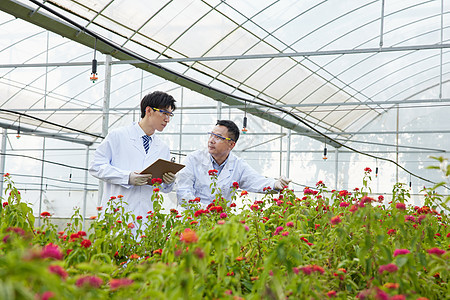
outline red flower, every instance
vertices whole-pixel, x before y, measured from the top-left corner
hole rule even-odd
[[[244,191],[241,192],[241,197],[247,195],[248,193],[248,192],[244,190]]]
[[[365,172],[369,173],[372,172],[371,168],[367,167],[364,169],[364,173]]]
[[[320,182],[319,180],[316,184],[316,187],[324,187],[325,185],[321,179]]]
[[[45,258],[53,258],[59,260],[60,260],[63,258],[63,254],[57,245],[55,245],[51,243],[47,244],[49,245],[44,246],[40,254],[40,257],[44,259]]]
[[[384,200],[384,196],[380,195],[379,197],[378,195],[378,200],[380,203]]]
[[[186,228],[182,234],[181,235],[180,240],[186,243],[186,244],[193,243],[197,242],[198,241],[198,237],[195,231],[191,230],[190,228]]]
[[[2,176],[7,177],[11,175],[8,173],[6,173]]]
[[[92,243],[91,242],[90,240],[86,239],[82,241],[81,242],[81,246],[85,248],[86,248],[90,247]]]
[[[191,225],[199,224],[197,223],[199,222],[194,220],[190,222],[190,226]]]
[[[133,284],[134,281],[131,279],[125,278],[122,278],[118,279],[111,279],[109,283],[110,285],[110,289],[113,290],[119,289],[119,288],[128,286],[132,284]]]
[[[141,257],[139,255],[135,254],[131,254],[129,258],[132,259],[138,259]]]
[[[333,225],[334,225],[338,224],[342,222],[342,220],[341,220],[339,215],[338,215],[336,216],[335,216],[330,219],[330,223]]]
[[[61,266],[57,265],[50,265],[49,267],[49,271],[52,273],[59,275],[61,278],[65,280],[68,276],[68,274]]]
[[[236,207],[236,203],[232,203],[231,202],[230,207]]]
[[[387,232],[388,235],[394,235],[396,232],[396,230],[394,229],[389,229]]]
[[[406,205],[403,203],[397,203],[396,206],[397,209],[401,210],[405,210],[406,209]]]
[[[140,216],[137,216],[136,219],[138,220],[140,220],[144,217]]]
[[[94,288],[98,288],[103,284],[103,280],[101,278],[94,276],[82,276],[84,277],[80,277],[76,282],[76,286],[78,287],[82,287],[89,286]]]
[[[46,212],[42,212],[41,215],[43,217],[50,217],[51,215],[49,212],[45,211]]]
[[[358,207],[356,205],[352,205],[350,209],[348,210],[353,213],[358,210]]]
[[[238,182],[233,182],[233,186],[236,190],[237,188],[238,190],[239,186]]]
[[[130,222],[127,226],[128,226],[129,229],[132,229],[136,226],[134,224]]]
[[[237,261],[241,261],[245,259],[244,258],[240,256],[239,255],[236,259]]]
[[[151,183],[152,185],[157,184],[162,184],[162,179],[160,178],[152,178]]]
[[[3,202],[3,207],[6,207],[8,204],[8,202]]]
[[[199,259],[203,259],[205,255],[204,251],[200,248],[196,248],[194,251],[194,253]]]
[[[208,173],[210,176],[216,176],[218,172],[217,170],[213,169],[211,170],[209,170]]]
[[[336,291],[332,290],[331,292],[330,290],[327,294],[327,295],[329,298],[336,297],[336,293],[337,295]]]
[[[339,206],[342,207],[348,207],[349,205],[350,204],[344,201],[342,202],[341,202]]]
[[[159,192],[161,190],[159,188],[155,188],[154,187],[153,192]]]

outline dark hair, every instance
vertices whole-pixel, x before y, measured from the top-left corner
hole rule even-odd
[[[224,126],[228,129],[229,137],[235,141],[236,142],[237,142],[239,138],[240,132],[237,126],[233,121],[229,120],[218,120],[216,124],[217,125]]]
[[[164,109],[170,107],[173,112],[176,108],[175,104],[176,100],[170,95],[164,92],[159,91],[155,91],[146,95],[141,101],[140,105],[141,109],[141,118],[145,118],[146,107],[150,107]]]

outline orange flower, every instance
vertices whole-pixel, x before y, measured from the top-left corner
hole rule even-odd
[[[239,255],[236,259],[237,261],[241,261],[245,259],[244,258],[240,256]]]
[[[181,235],[180,240],[188,244],[190,243],[194,243],[198,241],[198,237],[194,230],[189,229],[191,228],[186,228],[182,234]]]
[[[132,254],[132,256],[131,254],[129,258],[132,259],[136,259],[140,258],[140,256],[136,254]]]

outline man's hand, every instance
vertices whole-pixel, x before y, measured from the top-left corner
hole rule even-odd
[[[274,189],[276,189],[280,190],[284,189],[284,187],[289,185],[289,184],[292,180],[287,178],[284,176],[280,176],[277,180],[274,185]]]
[[[131,172],[129,176],[129,184],[137,186],[140,186],[148,184],[149,180],[152,178],[152,174],[140,174],[136,171],[132,172]]]
[[[167,184],[171,184],[175,181],[176,175],[170,172],[166,172],[168,173],[164,173],[162,177],[164,183]]]

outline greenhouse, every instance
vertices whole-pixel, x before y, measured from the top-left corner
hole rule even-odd
[[[63,285],[31,283],[21,295],[19,286],[8,280],[8,267],[0,266],[0,299],[26,299],[131,298],[139,291],[144,299],[241,299],[321,299],[329,297],[375,299],[443,299],[448,296],[450,231],[448,219],[450,192],[450,2],[442,0],[276,1],[222,0],[166,1],[112,0],[0,0],[0,105],[1,149],[0,164],[3,217],[0,234],[5,246],[0,246],[0,263],[7,261],[9,230],[34,230],[33,243],[44,251],[54,246],[66,251],[55,232],[83,232],[81,248],[69,248],[58,266],[70,273]],[[146,230],[158,228],[152,242],[143,242],[147,234],[140,219],[125,213],[123,231],[114,232],[119,242],[101,231],[101,220],[110,222],[101,198],[121,196],[107,193],[103,182],[88,172],[98,148],[110,132],[141,121],[141,99],[158,90],[174,97],[176,106],[168,126],[155,134],[169,147],[171,161],[184,165],[195,150],[207,149],[210,133],[218,120],[232,120],[239,128],[240,136],[231,152],[267,179],[289,178],[289,185],[277,193],[248,192],[237,184],[233,190],[236,209],[216,198],[224,210],[209,211],[209,220],[203,219],[196,204],[184,213],[177,195],[178,181],[169,193],[147,195],[163,212]],[[386,257],[376,257],[368,240],[336,264],[329,257],[325,266],[320,255],[312,257],[310,253],[344,253],[352,223],[345,216],[361,214],[364,206],[394,210],[387,214],[398,219],[373,237]],[[418,217],[424,210],[435,218],[418,242],[410,228],[394,228],[395,222],[425,226]],[[326,208],[320,218],[299,208],[288,218],[289,205],[298,205],[293,199]],[[318,237],[310,232],[328,225],[331,231],[321,233],[324,237],[342,239],[340,246],[319,246]],[[147,267],[177,281],[181,288],[156,283]],[[23,202],[30,208],[16,213],[25,216],[21,222],[6,211]],[[384,219],[386,211],[360,215],[359,223],[367,220]],[[110,262],[101,275],[83,264],[100,262]],[[184,243],[193,248],[184,254],[166,252],[169,246],[177,248]],[[157,263],[185,265],[187,273],[163,267]],[[246,212],[255,213],[255,226],[241,221]],[[295,230],[303,251],[289,246]],[[297,282],[291,277],[301,273],[317,277]],[[206,262],[194,263],[205,256],[216,264],[213,273]],[[269,221],[269,213],[279,214],[284,224]],[[371,271],[376,275],[372,286],[360,283],[370,277]],[[403,272],[397,284],[391,264]],[[405,235],[400,241],[394,239],[388,229]],[[259,230],[271,233],[260,241]],[[262,253],[278,252],[278,259]],[[427,278],[417,268],[430,270]],[[114,245],[127,245],[121,253]],[[346,277],[333,285],[330,279]],[[36,231],[48,232],[37,239]],[[75,292],[69,285],[84,287]],[[175,229],[170,234],[160,227]],[[218,178],[211,174],[212,186]]]

